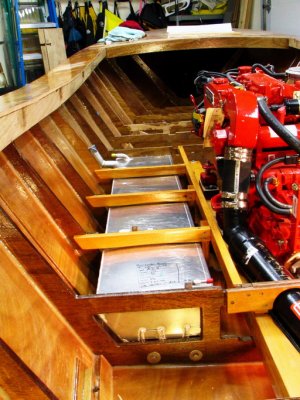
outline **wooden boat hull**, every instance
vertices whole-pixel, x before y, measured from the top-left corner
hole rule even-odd
[[[275,295],[286,289],[285,285],[245,285],[234,266],[212,214],[198,186],[199,164],[191,161],[203,161],[211,155],[203,149],[200,139],[192,133],[191,118],[192,110],[188,98],[195,71],[214,64],[216,68],[237,63],[265,62],[267,57],[286,67],[297,56],[299,44],[296,39],[259,33],[241,32],[218,38],[212,36],[171,38],[164,32],[154,31],[141,42],[108,46],[94,45],[75,55],[46,75],[26,87],[0,98],[1,148],[0,158],[1,252],[1,300],[0,311],[3,366],[0,373],[1,391],[9,398],[35,398],[130,399],[138,397],[145,399],[169,399],[224,398],[267,399],[279,396],[290,398],[300,397],[300,388],[296,372],[300,361],[299,354],[266,313],[271,308]],[[213,286],[196,290],[161,291],[129,294],[95,294],[102,249],[130,247],[133,239],[136,246],[163,243],[200,242],[207,257],[212,253],[217,260],[213,269],[215,282]],[[175,309],[180,308],[200,308],[202,317],[201,336],[193,339],[123,343],[98,319],[99,314]],[[163,202],[188,202],[199,226],[188,231],[121,234],[105,234],[107,207]],[[112,179],[129,176],[145,177],[154,174],[178,175],[188,185],[184,191],[110,196]],[[101,169],[88,150],[90,144],[96,144],[104,158],[110,158],[111,152],[125,152],[132,157],[171,154],[175,164],[169,167],[108,170]],[[218,54],[217,66],[213,57]]]

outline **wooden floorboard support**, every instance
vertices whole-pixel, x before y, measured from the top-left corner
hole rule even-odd
[[[149,231],[140,231],[111,233],[99,234],[96,233],[92,234],[78,235],[74,236],[74,239],[79,246],[84,250],[107,249],[113,249],[127,247],[131,247],[151,245],[164,244],[195,243],[205,241],[210,242],[210,227],[192,227],[190,228],[183,228],[165,229]]]
[[[300,357],[299,353],[287,338],[275,324],[271,317],[268,315],[258,315],[252,314],[250,319],[251,321],[251,329],[258,345],[263,353],[268,370],[272,377],[277,398],[292,399],[299,399],[300,387],[299,372]]]
[[[107,169],[103,168],[95,171],[95,173],[100,180],[107,180],[125,178],[145,177],[154,176],[179,175],[184,175],[186,172],[186,168],[184,164],[178,164],[176,165],[167,165],[144,167],[133,167],[123,168]]]
[[[103,195],[86,196],[86,198],[89,204],[93,207],[116,207],[132,205],[151,204],[167,203],[180,202],[194,202],[195,198],[195,189],[187,189],[185,190],[172,190],[160,191],[133,193]]]

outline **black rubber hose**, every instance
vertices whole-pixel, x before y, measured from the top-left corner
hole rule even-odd
[[[265,66],[261,64],[257,63],[252,65],[252,72],[256,71],[255,70],[255,68],[259,68],[263,70],[266,74],[272,77],[277,78],[285,79],[287,77],[286,73],[278,73],[274,72]]]
[[[218,72],[210,71],[203,70],[198,72],[197,76],[194,81],[194,84],[197,84],[198,80],[202,78],[203,77],[211,77],[209,78],[216,77],[222,77],[226,78],[226,75],[227,74]]]
[[[260,97],[256,100],[258,101],[259,110],[261,114],[265,120],[275,132],[278,136],[282,138],[287,144],[299,154],[300,152],[300,143],[299,139],[294,136],[285,126],[281,124],[278,120],[273,114],[268,107],[266,101],[264,97]]]
[[[224,224],[223,229],[224,237],[229,247],[230,252],[234,260],[239,266],[247,277],[252,281],[279,281],[288,279],[288,276],[275,258],[271,254],[259,238],[248,230],[244,221],[246,215],[239,210],[223,208],[223,220]]]
[[[273,308],[270,313],[280,327],[300,352],[300,315],[299,311],[300,297],[300,289],[291,289],[281,293],[275,300],[274,303]]]
[[[274,165],[277,164],[281,162],[285,162],[286,158],[287,157],[278,157],[268,162],[259,170],[256,178],[255,185],[257,192],[262,202],[268,209],[277,214],[286,215],[290,215],[291,213],[290,211],[291,207],[287,208],[284,207],[280,207],[269,200],[265,194],[261,186],[261,183],[262,177],[265,171]]]
[[[266,163],[259,171],[256,178],[256,182],[255,183],[257,192],[260,197],[263,204],[269,209],[273,212],[278,214],[285,215],[289,215],[291,214],[290,209],[279,207],[270,202],[263,191],[261,185],[262,176],[266,170],[275,164],[285,161],[285,157],[279,157]]]
[[[244,87],[244,85],[237,81],[236,80],[231,74],[233,72],[228,72],[227,71],[226,76],[230,83],[234,84],[235,85],[240,87]]]
[[[274,177],[270,177],[266,179],[265,180],[263,183],[263,190],[265,195],[271,203],[280,208],[291,209],[292,209],[292,206],[288,204],[280,202],[275,198],[273,196],[269,189],[269,184],[275,179],[277,179]]]

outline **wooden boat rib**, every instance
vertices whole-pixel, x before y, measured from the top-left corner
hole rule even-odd
[[[203,149],[200,139],[191,133],[191,112],[187,96],[182,96],[179,77],[182,72],[182,65],[188,66],[190,74],[208,64],[219,67],[260,57],[259,61],[269,58],[285,68],[298,56],[299,40],[281,35],[271,35],[261,32],[239,31],[219,37],[212,35],[169,37],[165,31],[151,31],[144,40],[134,43],[124,43],[105,46],[97,44],[83,50],[33,83],[0,98],[1,146],[0,161],[1,251],[1,340],[0,393],[4,398],[113,399],[169,399],[224,398],[267,399],[279,397],[298,398],[300,393],[297,371],[300,361],[299,353],[266,313],[271,307],[276,295],[288,287],[300,287],[297,279],[289,284],[245,283],[235,268],[210,209],[198,185],[198,179],[201,168],[198,162],[210,156]],[[200,242],[206,257],[211,251],[216,259],[213,286],[195,290],[160,291],[144,293],[96,294],[101,249],[131,246],[133,237],[137,244]],[[202,331],[200,339],[121,343],[99,318],[99,314],[201,307]],[[187,201],[199,226],[186,230],[109,234],[105,233],[107,207]],[[182,190],[121,195],[110,195],[112,179],[135,176],[142,177],[165,174],[181,176],[187,187]],[[106,159],[113,152],[125,152],[132,157],[171,154],[175,165],[157,168],[145,167],[110,170],[102,169],[87,149],[93,143]],[[162,359],[158,365],[149,365]]]

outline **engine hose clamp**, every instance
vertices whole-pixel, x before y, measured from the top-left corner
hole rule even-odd
[[[227,209],[233,209],[238,210],[239,208],[237,202],[222,202],[222,208]]]
[[[226,147],[225,150],[224,158],[228,160],[238,161],[243,162],[251,162],[252,156],[252,149],[245,148],[241,147]]]
[[[222,207],[224,208],[241,209],[245,209],[248,207],[247,194],[243,192],[236,193],[228,192],[222,192],[222,197],[221,195],[222,201]]]
[[[237,196],[239,195],[237,193],[227,192],[226,191],[222,192],[222,196],[221,194],[222,199],[229,199],[236,200],[237,202],[238,198]]]
[[[247,202],[248,197],[247,193],[243,192],[240,192],[236,193],[223,191],[221,195],[222,199],[227,200],[232,200],[237,202],[239,201],[243,202]]]
[[[246,210],[248,207],[248,203],[238,202],[225,202],[227,201],[220,203],[222,204],[222,208],[227,209],[244,210]]]

